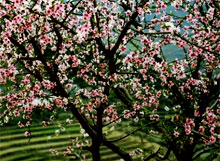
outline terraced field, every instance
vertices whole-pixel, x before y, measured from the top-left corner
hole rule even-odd
[[[18,128],[17,126],[3,127],[0,128],[0,160],[3,161],[67,161],[74,160],[75,157],[71,156],[64,156],[62,152],[66,151],[67,146],[71,144],[71,140],[76,137],[81,135],[79,129],[80,131],[79,124],[75,124],[66,126],[65,131],[61,131],[60,135],[55,135],[55,131],[58,129],[57,125],[52,125],[45,127],[40,126],[42,125],[37,125],[31,126],[31,137],[30,141],[29,138],[24,136],[24,132],[28,129],[22,128]],[[134,151],[137,146],[141,144],[141,140],[134,137],[130,137],[118,143],[124,150],[129,152]],[[102,161],[110,161],[119,160],[118,156],[110,150],[103,146],[101,149]],[[114,132],[109,139],[113,139],[119,137],[121,134],[121,132]],[[50,147],[56,149],[60,154],[57,156],[49,152]],[[86,151],[85,153],[87,156],[87,160],[91,160],[91,155],[90,157]],[[150,144],[146,146],[148,146],[151,148],[156,148]]]
[[[80,136],[80,129],[79,125],[75,123],[71,125],[66,126],[65,131],[61,131],[60,135],[55,135],[55,131],[60,128],[56,125],[52,125],[45,127],[38,125],[31,126],[31,137],[30,141],[29,138],[24,136],[24,132],[28,129],[19,128],[16,126],[4,127],[0,127],[0,161],[69,161],[76,160],[74,155],[64,156],[64,151],[66,151],[67,146],[71,145],[71,140],[75,138]],[[141,146],[148,150],[147,155],[149,151],[157,151],[159,147],[157,144],[153,144],[150,140],[137,135],[135,136],[131,136],[117,143],[117,144],[127,152],[131,152],[136,150],[136,148]],[[102,161],[118,161],[120,158],[108,148],[102,146],[101,151]],[[123,132],[114,129],[114,133],[110,133],[110,137],[108,137],[109,140],[113,140],[123,135]],[[204,161],[209,158],[209,153],[205,153],[195,160],[198,161]],[[52,154],[48,149],[54,148],[59,154],[59,155]],[[83,152],[85,153],[87,159],[85,160],[92,161],[91,157],[87,151]],[[177,161],[172,153],[168,160],[171,161]],[[139,161],[141,160],[138,155],[134,161]],[[220,154],[214,161],[219,160]],[[128,127],[123,127],[126,129]],[[154,161],[153,159],[150,161]]]

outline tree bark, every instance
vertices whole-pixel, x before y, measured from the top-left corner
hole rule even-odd
[[[189,144],[189,145],[183,147],[185,148],[181,150],[174,148],[176,147],[172,148],[172,152],[173,150],[175,157],[176,155],[176,159],[179,161],[193,161],[193,153],[194,155],[193,150],[195,145],[193,144],[194,145]]]
[[[93,139],[92,141],[92,145],[91,150],[93,161],[101,161],[100,150],[100,144],[98,140],[99,139]]]
[[[179,161],[193,161],[192,157],[194,157],[190,154],[192,153],[184,152],[176,159]]]
[[[108,141],[107,142],[104,138],[103,143],[104,145],[110,149],[115,153],[117,153],[120,157],[126,161],[132,161],[132,157],[127,153],[125,152],[117,146],[114,144]]]

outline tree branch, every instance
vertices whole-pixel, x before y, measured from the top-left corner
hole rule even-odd
[[[217,52],[211,51],[207,49],[204,47],[200,46],[196,43],[194,43],[180,35],[175,32],[174,31],[174,35],[180,38],[185,41],[189,44],[197,47],[205,51],[213,54],[217,56],[218,55],[220,54]]]
[[[121,42],[122,42],[123,39],[131,25],[132,24],[134,23],[137,16],[138,16],[138,12],[136,10],[131,16],[130,21],[127,22],[127,23],[121,32],[114,46],[111,50],[111,53],[115,53],[119,47]],[[142,0],[138,6],[139,7],[143,7],[148,0]]]
[[[127,153],[125,152],[117,146],[114,144],[108,141],[107,142],[104,138],[103,143],[103,144],[114,152],[118,154],[120,157],[126,161],[132,161],[132,160],[131,156]]]
[[[72,12],[73,14],[73,12],[76,8],[78,5],[82,0],[79,0],[73,7],[69,13],[67,13],[67,14],[63,20],[62,23],[66,23],[65,22],[70,15]]]

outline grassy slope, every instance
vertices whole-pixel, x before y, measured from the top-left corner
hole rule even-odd
[[[61,152],[67,149],[65,148],[71,143],[71,139],[75,137],[80,136],[79,127],[77,124],[73,124],[66,127],[66,129],[63,133],[62,131],[59,136],[55,136],[55,130],[59,128],[53,125],[44,128],[40,125],[36,125],[31,128],[32,134],[31,132],[32,137],[29,143],[29,138],[25,137],[24,132],[28,129],[19,129],[17,126],[3,127],[0,128],[0,155],[1,161],[11,161],[16,160],[16,161],[20,160],[29,161],[33,160],[37,161],[44,160],[50,161],[59,160],[71,160],[71,157],[68,156],[64,157]],[[136,137],[130,137],[122,141],[118,142],[118,145],[127,151],[132,151],[142,143]],[[101,153],[103,161],[108,161],[119,160],[118,156],[105,147],[101,147]],[[52,155],[49,151],[50,148],[54,148],[60,152],[61,156],[56,156]],[[113,132],[109,138],[110,139],[119,138],[122,134],[122,132]],[[47,137],[50,136],[50,139]],[[92,159],[87,159],[90,160]]]

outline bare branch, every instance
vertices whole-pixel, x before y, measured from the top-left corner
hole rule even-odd
[[[126,161],[132,161],[132,159],[130,155],[122,150],[122,149],[117,146],[111,142],[107,141],[104,139],[103,142],[103,144],[114,152],[116,153],[122,158]]]

